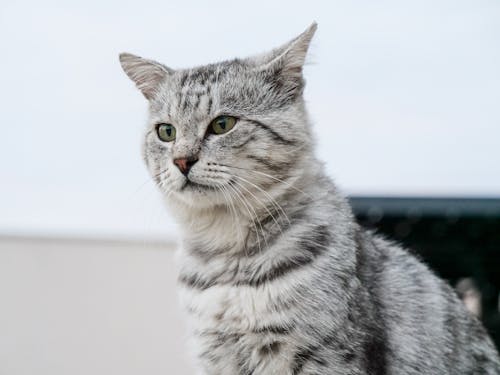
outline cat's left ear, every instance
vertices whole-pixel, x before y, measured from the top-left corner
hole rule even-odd
[[[311,41],[317,29],[317,24],[315,21],[311,26],[298,36],[282,46],[273,50],[269,53],[255,57],[254,62],[257,66],[259,70],[270,70],[275,72],[288,80],[302,79],[302,71],[310,44]]]
[[[174,73],[174,71],[166,66],[155,61],[146,59],[129,53],[122,53],[118,56],[123,69],[128,76],[136,85],[146,98],[149,100],[153,98],[160,84],[170,75]]]

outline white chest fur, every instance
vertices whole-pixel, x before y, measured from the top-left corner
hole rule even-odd
[[[285,280],[281,280],[257,288],[249,286],[216,285],[204,290],[199,290],[181,285],[180,290],[181,303],[188,313],[191,325],[196,330],[215,330],[241,332],[253,332],[268,326],[285,326],[290,319],[282,310],[275,307],[277,300],[281,301],[285,300],[287,294],[293,286]]]

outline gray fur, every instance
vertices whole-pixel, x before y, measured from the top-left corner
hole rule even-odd
[[[302,95],[304,84],[302,69],[308,46],[317,27],[314,23],[308,30],[287,44],[263,55],[184,70],[174,70],[152,61],[128,54],[119,56],[124,70],[149,100],[150,118],[145,134],[144,158],[172,213],[177,219],[183,232],[183,245],[179,252],[179,282],[182,301],[188,313],[194,348],[201,374],[327,374],[358,375],[406,374],[500,374],[498,354],[480,322],[468,313],[451,288],[405,250],[358,226],[347,202],[324,172],[315,156],[311,131]],[[222,135],[207,134],[207,127],[212,119],[221,114],[235,116],[239,120],[232,130]],[[175,142],[161,142],[154,129],[157,123],[170,123],[178,129]],[[198,158],[186,178],[173,163],[173,158]]]

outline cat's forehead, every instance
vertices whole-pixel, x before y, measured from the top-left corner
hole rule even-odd
[[[167,117],[173,119],[185,120],[200,119],[211,116],[222,110],[221,105],[227,106],[228,95],[232,96],[239,92],[238,86],[249,81],[243,78],[249,68],[240,60],[233,60],[194,68],[175,71],[165,82],[156,98],[151,104],[153,115],[160,117]]]
[[[201,87],[208,87],[212,85],[223,83],[229,78],[230,79],[236,75],[243,73],[248,67],[244,61],[239,59],[234,59],[213,64],[205,65],[192,68],[179,70],[174,73],[171,78],[175,83],[178,89],[185,90],[195,89]]]

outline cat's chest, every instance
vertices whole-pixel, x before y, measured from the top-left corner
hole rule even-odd
[[[292,273],[272,278],[259,277],[266,281],[258,282],[251,282],[259,272],[269,272],[266,268],[268,263],[272,264],[272,260],[258,263],[256,259],[252,259],[254,263],[234,260],[225,260],[221,261],[213,260],[209,263],[204,263],[182,252],[179,261],[179,283],[178,287],[181,303],[187,313],[192,327],[198,331],[202,330],[217,329],[230,330],[234,332],[258,332],[267,327],[281,327],[290,325],[295,315],[301,312],[301,306],[296,301],[304,300],[303,287],[311,282],[312,273],[305,267]]]
[[[290,325],[289,316],[275,309],[272,302],[273,292],[265,288],[238,287],[226,286],[213,286],[203,291],[194,291],[184,287],[180,288],[181,301],[186,310],[191,333],[191,344],[194,351],[201,361],[208,373],[233,375],[245,371],[241,366],[244,362],[248,368],[259,368],[259,373],[273,374],[284,373],[283,369],[287,368],[288,364],[286,359],[292,357],[297,345],[295,337],[287,332],[276,331],[277,327],[285,327]],[[282,336],[287,338],[282,341]]]
[[[241,332],[249,332],[256,331],[264,325],[273,323],[274,325],[279,318],[273,313],[272,304],[272,296],[273,292],[267,288],[255,288],[243,286],[221,285],[212,286],[204,290],[200,290],[180,285],[180,298],[183,306],[188,315],[192,327],[197,331],[202,330],[218,329],[231,330]]]

